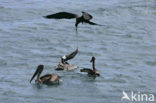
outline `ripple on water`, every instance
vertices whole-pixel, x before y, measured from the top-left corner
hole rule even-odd
[[[85,103],[83,102],[102,103],[106,102],[113,103],[119,103],[122,95],[122,91],[138,91],[148,93],[155,93],[155,64],[156,66],[155,57],[155,36],[156,32],[155,29],[156,25],[155,20],[156,15],[155,8],[155,1],[137,0],[121,0],[113,1],[103,0],[105,1],[97,0],[96,2],[92,0],[87,2],[83,0],[73,1],[68,1],[70,0],[52,2],[51,0],[35,0],[31,1],[23,0],[19,2],[16,0],[11,1],[6,0],[1,2],[0,3],[0,9],[1,13],[0,18],[0,64],[1,68],[0,73],[0,100],[4,103],[10,103],[14,102],[19,103],[51,103],[49,102],[58,103]],[[93,26],[86,24],[80,24],[78,28],[79,52],[77,56],[71,61],[68,61],[72,64],[76,64],[80,67],[73,71],[55,71],[54,69],[62,56],[70,53],[75,50],[76,44],[75,39],[76,41],[75,26],[74,28],[75,19],[67,20],[63,19],[59,20],[45,19],[43,16],[61,11],[67,11],[81,15],[82,10],[91,14],[93,17],[92,21],[103,25],[105,26]],[[43,85],[39,88],[34,83],[30,84],[29,81],[33,74],[38,64],[45,64],[45,69],[43,75],[47,73],[56,73],[62,77],[63,81],[60,86],[47,86]],[[96,68],[100,71],[101,76],[96,78],[90,77],[85,73],[81,73],[80,69],[84,67],[91,68],[92,64],[89,62],[92,56],[96,56],[96,63],[95,61]]]

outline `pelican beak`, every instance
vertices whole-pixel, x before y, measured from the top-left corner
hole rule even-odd
[[[91,59],[90,62],[93,62],[93,59]]]
[[[30,82],[31,84],[31,82],[37,74],[42,72],[43,70],[43,65],[39,65],[36,70],[31,79]]]
[[[31,82],[38,73],[37,69],[36,71],[33,75],[30,81],[30,84]]]

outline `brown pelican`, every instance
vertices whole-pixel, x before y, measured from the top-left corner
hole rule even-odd
[[[89,76],[90,75],[95,76],[100,76],[100,75],[99,71],[95,68],[95,57],[92,57],[91,61],[89,62],[92,62],[92,66],[93,70],[91,69],[86,68],[79,70],[82,72],[87,72]]]
[[[56,66],[56,70],[72,70],[77,68],[77,66],[76,65],[72,65],[67,62],[69,60],[75,57],[78,52],[78,47],[75,51],[70,54],[66,55],[65,55],[61,58],[61,62]]]
[[[40,75],[42,72],[44,68],[44,65],[39,65],[36,70],[31,79],[30,82],[31,84],[31,82],[37,74],[37,80],[36,78],[35,82],[38,83],[49,85],[57,83],[59,83],[60,79],[60,78],[61,77],[56,74],[47,74],[41,77],[40,76]]]
[[[44,17],[48,19],[71,19],[76,18],[76,21],[75,26],[77,30],[77,28],[79,23],[82,23],[83,25],[83,22],[87,23],[91,25],[97,25],[102,26],[100,24],[96,24],[96,23],[89,21],[94,17],[91,17],[93,16],[87,13],[82,11],[82,16],[79,16],[75,14],[67,12],[60,12],[53,14],[45,16]]]

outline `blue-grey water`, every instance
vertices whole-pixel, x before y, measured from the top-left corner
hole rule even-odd
[[[0,0],[0,103],[87,103],[121,103],[122,91],[129,93],[132,91],[150,94],[148,93],[156,94],[156,0],[87,0],[89,1],[81,0],[74,1],[70,0]],[[78,55],[74,59],[69,62],[72,64],[76,64],[80,67],[74,71],[55,71],[55,67],[63,55],[68,54],[75,50],[76,46],[76,37],[74,25],[76,19],[68,20],[51,20],[43,18],[43,16],[54,13],[64,11],[75,13],[81,16],[81,10],[90,13],[93,17],[92,21],[105,25],[103,26],[93,26],[86,24],[80,24],[78,29],[79,51]],[[56,73],[62,77],[63,81],[60,85],[48,86],[43,85],[39,87],[36,86],[34,82],[30,85],[29,81],[35,70],[39,64],[44,64],[45,68],[42,74],[51,73]],[[84,73],[80,73],[80,69],[84,67],[90,68],[91,66],[90,60],[92,56],[96,56],[96,67],[100,72],[102,76],[95,78],[89,77]]]

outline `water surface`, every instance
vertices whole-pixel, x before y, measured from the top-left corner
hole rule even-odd
[[[155,71],[156,63],[156,19],[156,0],[92,0],[88,1],[80,0],[75,1],[67,0],[62,1],[54,0],[1,0],[0,3],[0,60],[0,102],[3,103],[75,103],[121,103],[122,91],[124,90],[128,92],[133,91],[139,91],[143,93],[151,93],[156,94],[156,69]],[[44,19],[43,16],[58,12],[61,11],[67,11],[81,15],[81,11],[85,11],[93,15],[93,21],[105,26],[91,26],[87,24],[82,25],[80,24],[78,29],[79,49],[79,54],[69,63],[76,64],[80,67],[77,70],[68,72],[66,71],[55,71],[54,69],[62,56],[75,50],[76,46],[76,37],[74,25],[75,20],[52,20]],[[29,81],[38,64],[44,64],[46,69],[43,72],[43,74],[50,73],[56,73],[60,75],[64,81],[59,86],[42,86],[38,87],[34,83],[30,84]],[[97,78],[92,78],[83,73],[80,73],[80,69],[84,67],[91,67],[91,63],[89,62],[92,56],[96,56],[96,68],[100,71],[101,76]]]

